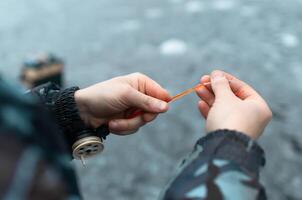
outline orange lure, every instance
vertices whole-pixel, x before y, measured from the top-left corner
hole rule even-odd
[[[212,84],[209,82],[207,83],[201,84],[201,83],[180,93],[174,96],[166,103],[170,103],[180,99],[185,96],[189,94],[198,90],[202,89],[204,86]],[[142,112],[144,111],[138,110],[136,111],[129,116],[128,119],[131,119],[136,117],[144,113]]]
[[[201,89],[206,85],[210,84],[211,83],[207,83],[205,84],[199,84],[182,92],[172,97],[172,98],[168,103],[178,100],[187,95],[191,93]]]

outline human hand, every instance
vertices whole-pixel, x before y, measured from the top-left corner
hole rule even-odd
[[[105,81],[84,89],[78,90],[75,94],[75,99],[80,112],[81,117],[87,125],[96,128],[103,124],[108,123],[110,132],[118,134],[128,134],[136,132],[140,127],[155,119],[158,114],[168,111],[168,105],[167,101],[169,101],[170,97],[167,91],[161,87],[157,82],[142,74],[136,73],[125,76],[121,76]],[[142,114],[133,118],[129,118],[136,110],[141,110]]]
[[[272,117],[272,113],[269,107],[263,98],[251,87],[247,84],[231,75],[221,71],[215,71],[208,75],[201,77],[201,83],[206,83],[211,82],[211,84],[201,88],[196,92],[202,100],[199,101],[198,106],[200,111],[206,120],[206,131],[209,132],[221,129],[226,129],[235,130],[243,133],[256,140],[262,133],[264,129],[271,119]]]

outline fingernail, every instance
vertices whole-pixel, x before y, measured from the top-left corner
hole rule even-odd
[[[223,78],[224,76],[223,72],[219,71],[214,71],[212,75],[212,77],[214,80],[218,80]]]
[[[205,86],[203,85],[201,85],[195,88],[195,90],[199,93],[201,93],[203,90],[204,92]]]
[[[200,88],[202,89],[198,89],[197,92],[197,93],[202,94],[203,94],[205,90],[203,89],[205,88]]]

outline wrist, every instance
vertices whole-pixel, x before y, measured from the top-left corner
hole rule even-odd
[[[258,124],[256,123],[252,124],[247,122],[246,120],[242,120],[242,118],[230,118],[230,120],[225,120],[224,122],[210,126],[207,127],[207,132],[213,132],[217,130],[226,130],[224,129],[230,130],[234,130],[240,132],[249,137],[256,140],[257,139],[261,136],[263,129],[261,129],[260,124],[259,122]]]
[[[85,99],[83,95],[81,88],[80,90],[78,90],[74,93],[74,97],[77,108],[79,112],[79,115],[82,120],[85,124],[86,126],[90,126],[89,120],[89,116],[88,112],[89,114],[88,108],[85,103]]]
[[[74,95],[75,100],[77,108],[79,112],[79,115],[82,120],[87,127],[96,128],[100,127],[102,125],[106,124],[107,120],[103,118],[98,118],[94,117],[93,112],[93,107],[92,109],[90,105],[89,107],[89,100],[87,97],[87,91],[85,94],[85,90],[81,89],[77,91],[76,91]]]

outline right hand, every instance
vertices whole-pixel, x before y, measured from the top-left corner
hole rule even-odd
[[[129,75],[117,77],[94,85],[77,91],[75,94],[75,98],[81,117],[88,127],[96,128],[103,124],[108,124],[111,133],[122,135],[130,134],[136,132],[141,127],[155,119],[160,113],[166,112],[169,108],[167,103],[171,98],[166,90],[163,88],[156,82],[147,76],[140,73],[134,73]],[[141,111],[140,115],[132,117],[130,116],[137,110]]]
[[[267,125],[272,118],[272,113],[269,107],[263,98],[251,87],[247,84],[231,75],[221,71],[215,71],[208,75],[201,77],[201,83],[206,83],[211,82],[211,84],[205,87],[201,87],[197,92],[197,93],[201,99],[198,105],[200,111],[206,120],[206,131],[211,132],[220,129],[224,129],[235,130],[243,133],[256,140],[260,136]]]

